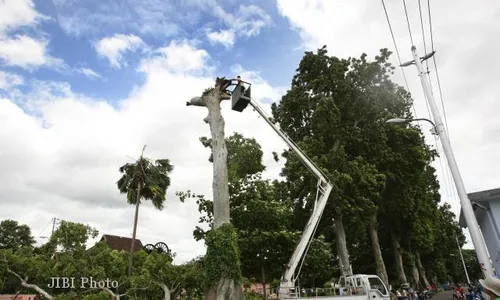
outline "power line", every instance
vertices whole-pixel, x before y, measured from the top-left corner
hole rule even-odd
[[[402,71],[403,77],[407,91],[410,92],[409,87],[405,73],[403,66],[402,68],[402,63],[400,54],[398,49],[393,30],[391,24],[384,0],[381,0],[384,10],[387,22],[389,27],[393,42],[394,46],[398,59],[399,64]],[[414,104],[412,101],[412,106],[414,114],[415,114],[415,118],[418,118]]]
[[[441,103],[443,111],[443,115],[447,132],[448,132],[449,135],[449,131],[447,119],[446,112],[443,99],[441,86],[439,74],[436,61],[435,55],[432,56],[432,57],[435,70],[436,70],[436,78],[437,80]],[[427,0],[428,12],[430,35],[432,51],[434,52],[434,45],[433,30],[431,13],[430,0]]]
[[[410,38],[412,46],[414,45],[411,29],[410,23],[409,19],[408,14],[406,3],[406,2],[407,1],[403,0],[403,4],[404,8],[407,21],[407,24]]]
[[[428,54],[427,53],[427,50],[425,34],[424,25],[422,14],[421,0],[418,0],[419,14],[420,18],[421,30],[423,42],[424,49],[424,53]],[[429,69],[428,60],[425,60],[428,74],[429,73]]]

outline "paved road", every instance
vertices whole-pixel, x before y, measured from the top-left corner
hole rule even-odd
[[[432,300],[452,300],[453,298],[453,291],[444,291],[437,294],[432,297]]]

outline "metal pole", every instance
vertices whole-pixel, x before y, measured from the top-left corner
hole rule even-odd
[[[55,217],[51,220],[53,221],[52,227],[51,238],[53,235],[55,230],[56,220],[57,220]]]
[[[440,138],[444,153],[446,156],[448,163],[460,200],[462,209],[471,237],[484,277],[493,276],[493,269],[484,243],[481,237],[481,233],[479,227],[472,205],[469,199],[456,161],[453,153],[447,132],[446,132],[428,82],[426,79],[423,67],[415,46],[412,46],[411,48],[414,59],[425,94],[436,125],[436,132]]]
[[[466,277],[467,281],[468,284],[471,285],[471,283],[466,266],[465,262],[463,257],[462,250],[459,243],[458,238],[459,237],[455,236],[460,255],[462,262]]]

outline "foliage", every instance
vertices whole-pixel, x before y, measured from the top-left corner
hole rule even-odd
[[[263,153],[260,146],[255,139],[244,138],[241,134],[235,133],[226,139],[226,146],[228,150],[228,168],[229,182],[233,182],[245,177],[248,175],[259,173],[265,170],[265,167],[262,162]],[[212,139],[205,137],[201,137],[200,142],[206,147],[211,149]],[[210,162],[213,162],[213,155],[211,152],[209,159]]]
[[[120,299],[164,299],[164,290],[160,287],[163,283],[170,289],[172,298],[178,296],[186,290],[184,297],[192,299],[200,299],[203,288],[203,271],[200,259],[181,265],[173,265],[171,256],[155,252],[148,255],[142,250],[134,254],[134,271],[131,277],[127,277],[127,253],[112,250],[105,244],[100,242],[88,249],[84,248],[86,241],[94,235],[97,231],[86,225],[64,221],[54,233],[54,238],[47,243],[55,243],[43,251],[34,251],[30,248],[14,251],[10,249],[0,249],[0,293],[14,294],[19,291],[31,294],[35,291],[20,287],[20,279],[7,270],[16,273],[30,284],[34,284],[46,291],[56,299],[62,300],[73,299],[84,299],[91,300],[110,299],[111,293],[123,295]],[[109,292],[99,289],[86,288],[64,289],[52,289],[47,286],[51,283],[51,277],[75,277],[78,286],[78,277],[92,277],[96,280],[104,280],[117,281],[119,285],[118,289],[111,288]],[[55,251],[58,247],[63,251]]]
[[[155,208],[159,210],[163,209],[166,198],[167,189],[170,185],[170,174],[174,168],[168,159],[160,159],[153,161],[143,156],[146,145],[143,147],[143,152],[138,160],[134,163],[128,163],[120,167],[119,170],[122,176],[117,182],[117,186],[120,192],[126,194],[128,203],[136,205],[135,210],[131,248],[130,252],[134,252],[138,220],[139,207],[141,199],[150,200]],[[129,256],[129,276],[131,275],[133,264],[133,255]]]
[[[233,226],[229,223],[225,223],[220,227],[216,229],[212,229],[207,235],[205,239],[205,243],[207,246],[207,252],[204,259],[205,273],[207,286],[214,284],[221,278],[233,279],[238,282],[241,280],[241,276],[237,234]]]
[[[163,209],[167,190],[170,185],[170,178],[169,174],[173,171],[173,167],[168,159],[160,159],[153,161],[145,157],[141,156],[135,163],[128,163],[120,167],[119,170],[122,176],[117,182],[117,186],[120,192],[127,195],[127,200],[129,204],[136,204],[137,201],[141,202],[137,197],[137,189],[140,183],[141,188],[140,193],[141,197],[152,202],[155,208],[160,210]]]
[[[35,242],[34,238],[32,237],[30,228],[26,225],[20,225],[17,221],[13,220],[3,220],[0,224],[0,249],[9,249],[16,250],[22,247],[32,247]]]
[[[286,183],[277,181],[264,180],[261,173],[265,168],[262,164],[262,153],[261,146],[253,139],[248,139],[237,133],[225,139],[228,146],[228,167],[232,176],[229,184],[230,192],[231,218],[238,235],[242,272],[245,277],[267,282],[278,281],[284,270],[283,266],[287,263],[300,236],[300,231],[292,229],[293,216],[292,203],[288,196]],[[200,195],[188,191],[177,193],[183,202],[188,198],[195,198],[198,205],[198,209],[201,214],[199,221],[203,224],[208,224],[210,229],[213,219],[213,210],[212,201]],[[324,266],[332,263],[331,256],[315,256],[316,247],[322,247],[324,243],[316,241],[312,243],[311,253]],[[199,226],[194,231],[195,240],[204,239],[208,233]],[[314,268],[305,267],[303,273],[306,277],[313,277]],[[210,140],[201,137],[201,141],[205,146],[210,147]],[[330,274],[318,276],[323,280],[325,276],[329,278]],[[323,268],[323,275],[329,272]]]

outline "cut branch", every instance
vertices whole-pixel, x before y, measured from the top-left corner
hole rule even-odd
[[[23,288],[31,289],[35,291],[44,297],[49,300],[53,299],[53,297],[48,293],[44,290],[38,286],[34,284],[31,284],[27,283],[28,278],[23,279],[20,275],[15,272],[11,270],[7,266],[7,272],[13,275],[18,278],[21,282],[21,286],[25,287]]]

